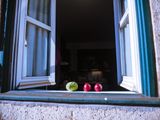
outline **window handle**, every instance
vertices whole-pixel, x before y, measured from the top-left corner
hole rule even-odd
[[[26,39],[24,44],[26,48],[28,45],[28,43]]]

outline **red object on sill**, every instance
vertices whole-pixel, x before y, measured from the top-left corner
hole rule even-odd
[[[96,83],[94,87],[94,89],[97,93],[98,92],[102,91],[103,88],[101,84],[100,83]]]
[[[91,90],[91,85],[89,83],[85,83],[83,89],[83,90],[87,92]]]

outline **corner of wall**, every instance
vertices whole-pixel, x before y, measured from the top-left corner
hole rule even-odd
[[[154,46],[155,53],[156,69],[157,80],[158,94],[159,98],[160,96],[160,0],[149,0],[150,4],[151,13],[152,21],[153,30]]]

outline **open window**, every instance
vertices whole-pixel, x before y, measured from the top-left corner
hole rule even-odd
[[[19,29],[18,33],[18,38],[17,57],[15,63],[17,65],[16,72],[17,70],[16,77],[16,85],[18,89],[34,87],[42,86],[46,85],[55,84],[55,31],[55,14],[56,16],[55,10],[56,4],[55,0],[20,0],[21,1],[17,2],[19,7],[19,14],[18,12],[20,22],[18,28]]]
[[[80,91],[86,81],[94,85],[95,83],[100,82],[104,87],[104,91],[111,91],[128,90],[142,93],[140,62],[139,51],[140,51],[138,41],[139,39],[137,27],[138,26],[137,19],[136,5],[135,1],[129,0],[103,0],[99,1],[95,0],[89,0],[85,1],[81,0],[57,0],[59,1],[51,0],[28,0],[26,1],[18,0],[16,8],[15,27],[15,41],[13,54],[14,62],[13,66],[14,71],[12,75],[15,83],[15,89],[23,89],[34,88],[44,86],[51,86],[47,89],[55,89],[61,90],[65,89],[65,82],[72,81],[76,81],[80,86]]]
[[[140,93],[142,93],[141,86],[140,67],[139,49],[138,40],[137,23],[135,1],[131,0],[114,0],[114,5],[115,21],[115,25],[116,43],[117,63],[117,69],[118,82],[121,86],[132,91],[136,91]]]
[[[57,1],[57,18],[58,33],[60,33],[60,38],[56,41],[59,41],[58,47],[60,51],[61,60],[60,67],[60,84],[62,85],[66,82],[70,81],[74,81],[78,82],[79,86],[79,90],[83,90],[83,85],[87,82],[94,86],[97,82],[102,84],[105,91],[113,91],[128,90],[140,93],[142,93],[141,86],[140,70],[138,41],[136,15],[135,5],[135,1],[127,0],[117,0],[101,1],[89,0],[86,2],[78,0],[76,2],[72,0],[64,1],[66,0]],[[65,85],[59,88],[65,91]],[[118,77],[115,76],[117,72]],[[114,37],[116,33],[116,38]]]
[[[75,4],[72,0],[66,1],[62,0],[55,2],[55,0],[29,0],[25,1],[20,1],[18,6],[20,6],[20,19],[19,29],[20,33],[18,39],[17,56],[16,66],[17,64],[16,85],[18,89],[30,88],[51,85],[55,85],[55,71],[58,71],[60,77],[57,77],[58,89],[65,89],[65,87],[61,85],[69,81],[76,81],[80,85],[79,90],[82,90],[83,83],[87,82],[94,84],[98,82],[104,86],[104,90],[117,90],[117,78],[112,76],[116,76],[116,72],[121,76],[119,82],[121,86],[129,90],[141,92],[140,79],[140,68],[137,40],[138,42],[136,27],[136,18],[135,5],[134,1],[128,0],[114,0],[114,5],[112,0],[105,2],[106,1],[97,2],[93,0],[88,1],[89,6],[82,6],[88,3],[81,4],[79,0]],[[57,58],[59,55],[59,69],[55,69],[56,59],[56,48],[57,50]],[[120,69],[120,73],[116,71],[116,60],[117,62],[117,69]],[[115,42],[114,33],[116,34],[116,47],[114,46]],[[57,19],[57,31],[56,28],[56,17]],[[61,35],[57,35],[57,38],[55,37],[56,33]],[[115,60],[116,53],[118,58]],[[73,13],[73,17],[69,15]],[[105,8],[108,2],[108,7]],[[114,27],[114,22],[115,20],[115,30]],[[113,10],[113,4],[114,6],[114,13]],[[58,12],[56,14],[56,8]],[[71,11],[74,9],[75,12]]]

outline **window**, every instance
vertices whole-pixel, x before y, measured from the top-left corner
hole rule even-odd
[[[18,56],[16,65],[17,63],[16,85],[18,89],[34,87],[42,86],[51,84],[55,84],[55,0],[28,0],[24,1],[21,1],[19,6],[21,7],[20,12],[21,12],[20,17],[19,31],[23,32],[19,34],[19,40],[18,47],[17,52],[18,50],[17,56]]]
[[[55,84],[55,45],[56,47],[55,40],[55,20],[56,16],[55,9],[56,6],[55,1],[48,0],[44,1],[44,0],[39,1],[35,0],[29,0],[25,2],[24,1],[20,2],[21,10],[20,26],[19,27],[23,34],[19,34],[18,52],[17,67],[16,84],[19,89],[47,85],[51,84]],[[119,36],[117,39],[120,49],[115,48],[120,51],[120,58],[121,59],[117,58],[118,63],[120,60],[121,76],[121,83],[120,85],[132,91],[136,91],[141,93],[140,74],[139,62],[138,47],[138,43],[136,23],[135,2],[130,0],[122,0],[117,3],[118,7],[116,13],[117,11],[119,16],[118,21],[114,20],[119,24],[117,29],[120,31],[116,32]]]
[[[18,0],[16,7],[15,28],[13,32],[14,34],[13,50],[12,71],[12,78],[13,80],[12,85],[15,86],[14,89],[24,89],[37,87],[42,86],[52,85],[56,84],[55,75],[56,67],[56,52],[57,46],[56,42],[58,42],[56,38],[56,4],[55,0],[26,0],[28,1]],[[140,18],[139,12],[137,12],[138,7],[135,7],[140,4],[136,1],[130,0],[114,0],[114,8],[114,14],[116,41],[116,49],[117,71],[117,81],[119,85],[131,91],[135,91],[139,93],[144,93],[145,90],[143,84],[148,83],[147,79],[145,82],[142,72],[146,72],[144,75],[147,73],[142,65],[144,61],[146,61],[150,58],[147,56],[146,60],[145,60],[143,55],[143,62],[142,60],[142,53],[149,55],[145,50],[141,48],[142,42],[141,35],[139,35],[139,29],[144,27],[139,28],[141,19]],[[144,65],[150,65],[152,64],[146,63]],[[151,67],[153,66],[147,66],[147,69]],[[64,62],[63,64],[68,64]],[[148,93],[145,95],[149,95]],[[145,35],[146,33],[142,34]]]
[[[142,93],[141,86],[140,68],[140,64],[138,39],[136,14],[135,1],[131,0],[119,0],[121,1],[115,0],[114,7],[115,5],[115,15],[116,21],[115,19],[116,33],[116,43],[117,53],[118,77],[119,75],[118,81],[120,85],[132,91],[136,91],[140,93]]]

